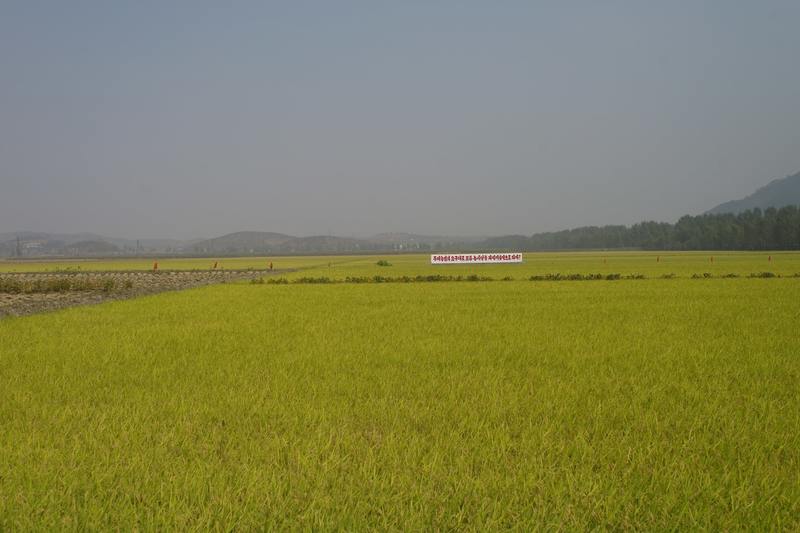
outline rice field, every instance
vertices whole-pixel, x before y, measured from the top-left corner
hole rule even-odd
[[[0,260],[0,273],[27,272],[55,272],[98,271],[152,271],[156,262],[158,270],[164,271],[177,270],[211,270],[215,264],[217,269],[240,270],[248,269],[261,270],[267,269],[272,261],[274,269],[291,269],[326,265],[352,259],[350,257],[334,256],[299,256],[295,257],[246,257],[204,258],[159,258],[155,257],[141,258],[99,259],[53,259],[49,260],[31,259],[18,260],[14,259]]]
[[[346,276],[377,275],[416,275],[446,272],[452,275],[465,275],[476,274],[502,277],[511,276],[519,279],[558,272],[565,274],[580,273],[618,273],[629,274],[638,273],[655,277],[671,273],[677,276],[689,276],[706,272],[718,275],[733,273],[744,275],[757,272],[769,271],[783,275],[800,274],[800,252],[645,252],[593,251],[563,253],[555,252],[525,253],[523,264],[509,265],[430,265],[428,254],[332,256],[223,257],[219,258],[140,258],[106,259],[0,260],[0,273],[28,272],[125,271],[152,271],[156,261],[160,270],[210,270],[215,264],[218,269],[241,270],[246,269],[261,270],[268,269],[270,262],[276,270],[302,270],[304,275],[327,275],[342,279]],[[387,260],[391,267],[381,267],[375,263],[381,259]]]
[[[568,274],[603,274],[618,273],[622,275],[640,274],[650,278],[673,274],[677,277],[689,277],[706,273],[716,277],[732,274],[744,276],[755,273],[770,272],[784,276],[800,275],[800,252],[773,252],[753,253],[731,252],[682,252],[678,253],[618,252],[575,252],[570,253],[525,253],[523,264],[447,265],[430,265],[429,255],[372,256],[338,258],[330,262],[318,262],[313,268],[305,268],[289,277],[310,276],[327,276],[333,279],[343,279],[348,276],[412,276],[433,274],[486,276],[501,279],[508,276],[518,280],[555,273]],[[383,267],[376,265],[380,258],[387,260],[391,266]]]
[[[710,254],[579,253],[575,254],[527,254],[523,265],[430,266],[426,256],[385,256],[392,266],[377,267],[379,257],[285,258],[303,269],[286,276],[409,276],[435,273],[515,278],[510,282],[281,285],[240,283],[217,285],[0,321],[0,530],[224,530],[241,529],[521,530],[544,529],[797,530],[800,526],[800,278],[800,254]],[[531,275],[555,273],[643,273],[648,279],[549,283],[528,280]],[[765,270],[781,276],[769,279],[745,277]]]

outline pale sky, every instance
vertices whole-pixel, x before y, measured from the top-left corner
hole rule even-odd
[[[92,232],[121,237],[209,237],[240,230],[276,231],[297,234],[365,235],[385,231],[459,235],[526,234],[575,226],[676,219],[746,195],[770,180],[800,171],[800,1],[460,2],[203,2],[3,1],[0,10],[0,231]]]

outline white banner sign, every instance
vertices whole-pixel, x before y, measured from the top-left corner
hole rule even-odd
[[[463,254],[435,254],[431,255],[431,264],[475,264],[498,263],[522,263],[522,253],[512,252],[507,253],[485,253]]]

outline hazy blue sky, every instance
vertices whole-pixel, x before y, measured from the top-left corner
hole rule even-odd
[[[532,232],[591,224],[630,223],[644,219],[671,220],[747,194],[768,180],[800,171],[800,1],[533,2],[488,1],[478,2],[113,2],[1,2],[0,8],[0,230],[93,231],[116,236],[210,236],[246,229],[308,234],[362,235],[385,230],[464,235]]]

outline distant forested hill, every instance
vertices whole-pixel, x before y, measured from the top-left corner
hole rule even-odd
[[[752,194],[741,200],[730,201],[719,205],[708,211],[707,214],[738,213],[748,210],[758,208],[763,210],[772,207],[778,208],[789,205],[800,205],[800,171],[797,174],[774,180],[765,186],[758,189]]]
[[[778,209],[771,207],[763,211],[758,208],[738,213],[708,214],[697,216],[684,216],[676,223],[643,222],[629,226],[584,227],[561,231],[535,234],[529,237],[514,235],[490,238],[479,245],[484,249],[511,249],[525,251],[549,250],[630,248],[660,250],[795,250],[800,249],[800,209],[796,206],[788,206]]]

